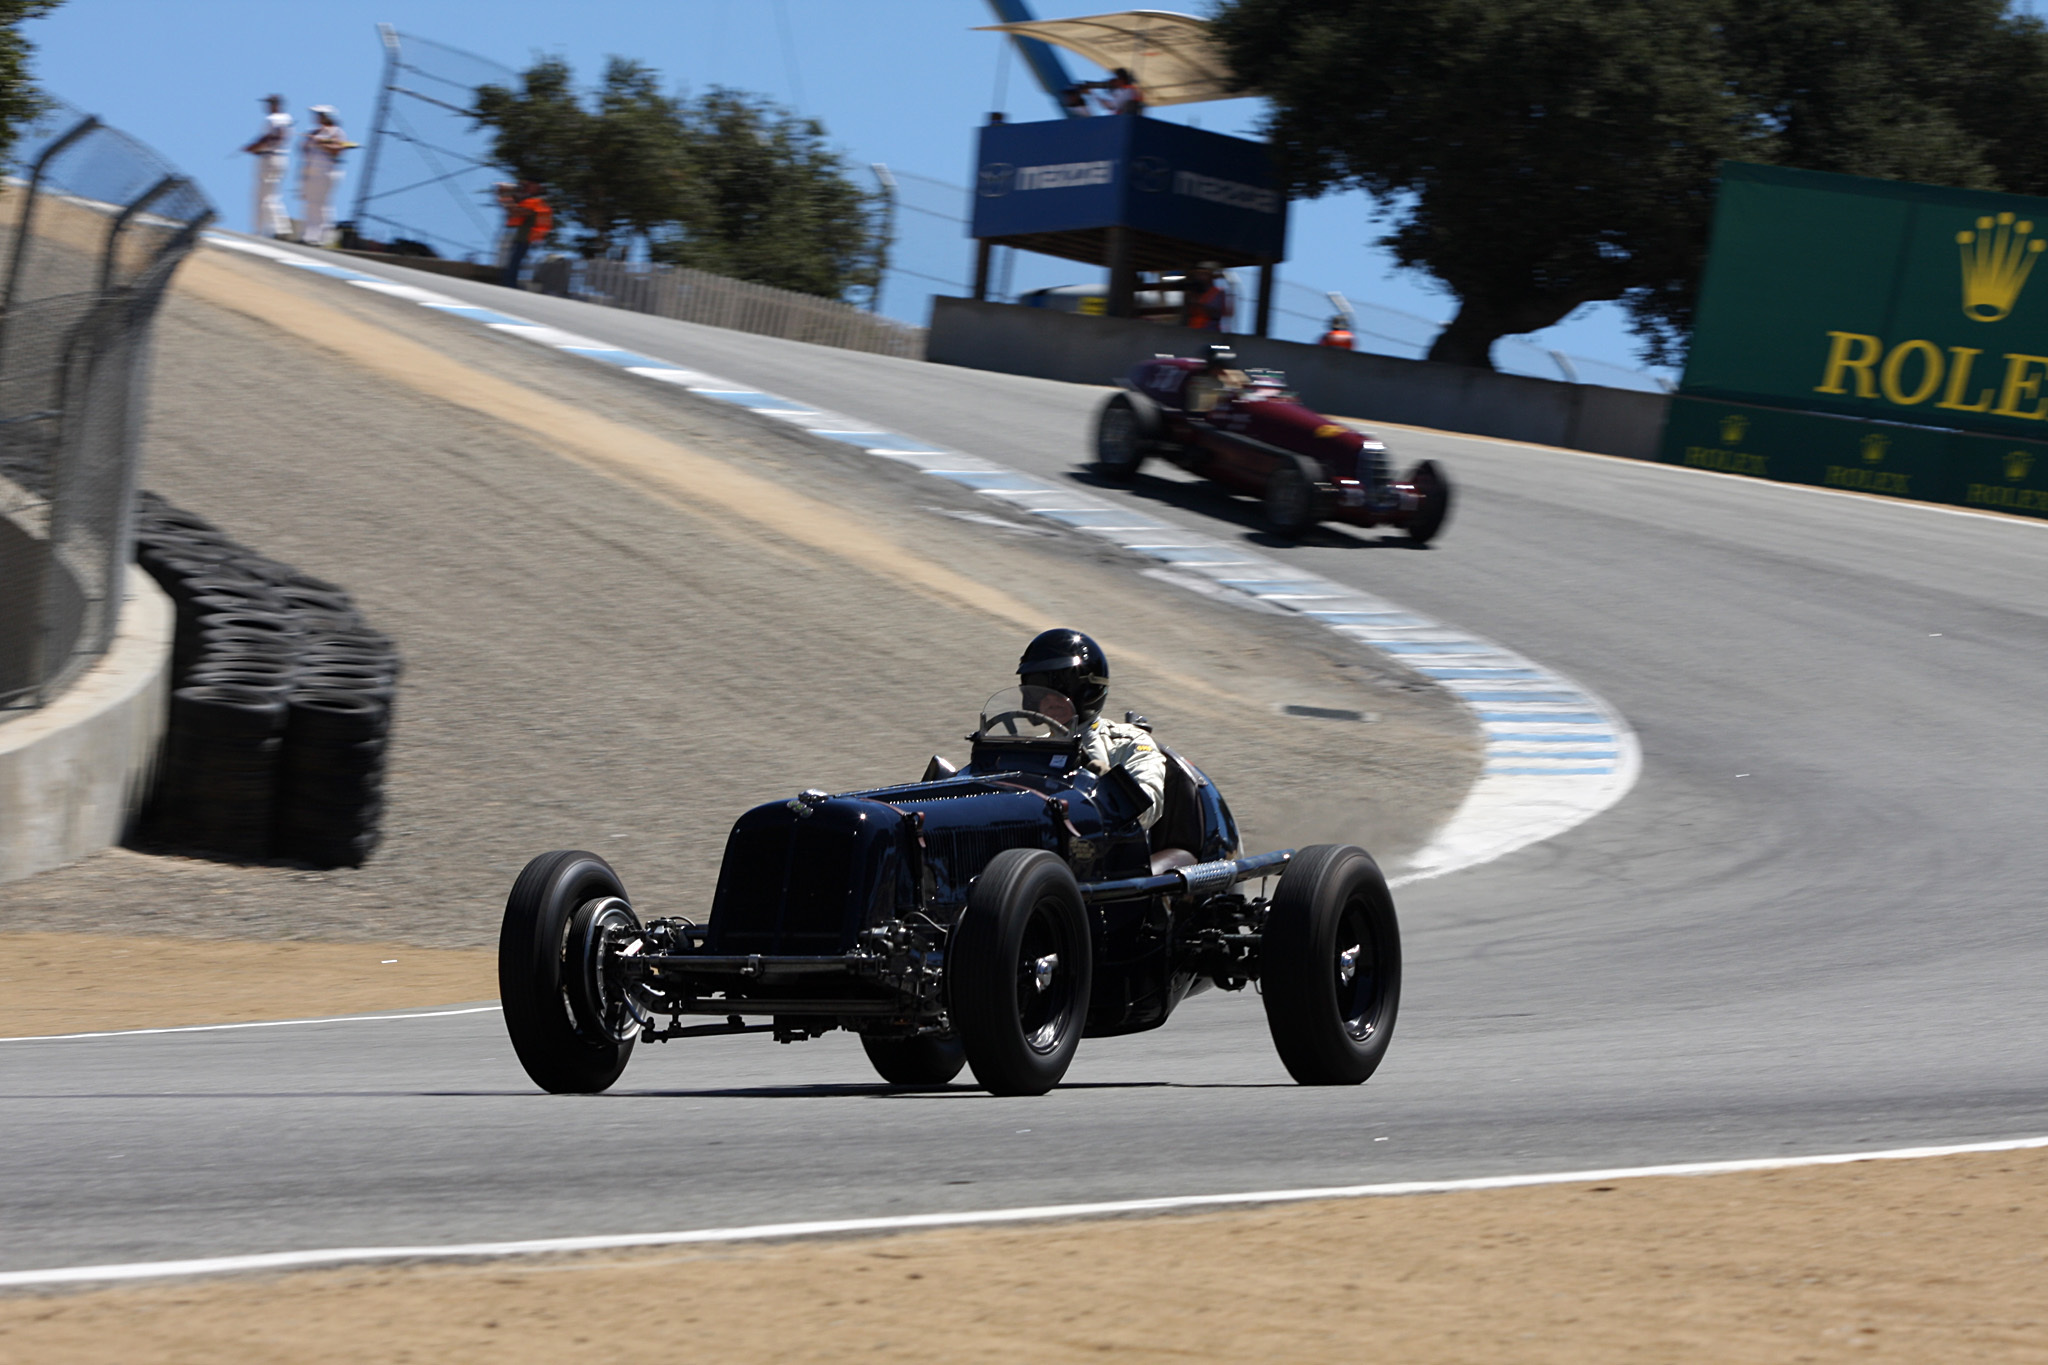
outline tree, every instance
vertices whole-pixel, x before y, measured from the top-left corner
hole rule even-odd
[[[23,21],[49,14],[62,0],[0,0],[0,163],[11,153],[22,127],[43,110],[44,102],[29,78],[28,63],[34,47],[20,32]]]
[[[616,56],[609,61],[593,110],[586,110],[574,90],[572,69],[560,58],[543,58],[522,74],[519,91],[489,84],[477,90],[473,118],[493,130],[492,159],[518,178],[536,180],[548,188],[558,214],[578,229],[577,249],[588,258],[621,252],[635,235],[647,237],[687,213],[690,182],[689,137],[680,103],[659,93],[657,74],[637,63]]]
[[[591,109],[575,93],[571,68],[559,58],[542,59],[521,75],[519,90],[487,85],[478,90],[472,117],[493,131],[492,158],[514,175],[549,186],[558,215],[574,228],[576,249],[588,257],[622,254],[637,240],[653,259],[832,298],[877,285],[881,250],[872,197],[855,185],[841,156],[826,145],[823,127],[752,95],[716,87],[693,102],[661,94],[656,73],[638,63],[612,57]]]
[[[692,209],[673,234],[654,243],[654,258],[779,287],[836,298],[856,289],[872,291],[879,284],[882,245],[875,212],[876,198],[855,185],[841,156],[825,145],[822,125],[740,92],[717,87],[690,106],[691,156],[695,179]]]
[[[1649,361],[1674,362],[1682,352],[1707,241],[1717,168],[1724,158],[2023,193],[2048,189],[2048,151],[2033,134],[2048,111],[2048,35],[2036,19],[2006,14],[2003,0],[1221,0],[1215,31],[1242,84],[1272,97],[1267,127],[1294,190],[1311,196],[1352,186],[1368,191],[1393,230],[1381,240],[1403,265],[1431,274],[1458,295],[1458,311],[1428,352],[1431,359],[1488,367],[1494,339],[1551,325],[1589,301],[1622,300]]]

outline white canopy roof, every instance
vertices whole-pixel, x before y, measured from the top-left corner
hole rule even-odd
[[[1065,48],[1105,69],[1128,68],[1149,105],[1169,105],[1237,97],[1251,92],[1230,89],[1232,72],[1212,42],[1207,21],[1193,16],[1158,10],[1136,10],[1103,15],[1000,24],[982,28],[1037,39]]]

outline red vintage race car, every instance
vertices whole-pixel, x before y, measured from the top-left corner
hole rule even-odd
[[[1208,359],[1157,356],[1134,367],[1100,411],[1096,437],[1097,470],[1106,480],[1132,482],[1146,458],[1158,456],[1234,491],[1261,497],[1268,526],[1276,534],[1293,539],[1324,521],[1403,528],[1416,545],[1426,544],[1441,530],[1452,504],[1451,484],[1433,461],[1420,461],[1401,480],[1393,477],[1384,443],[1323,416],[1299,402],[1276,371],[1235,369],[1235,355],[1225,346],[1211,346]]]

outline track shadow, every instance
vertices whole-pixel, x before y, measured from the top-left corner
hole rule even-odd
[[[771,1099],[867,1098],[874,1099],[996,1099],[974,1084],[963,1082],[937,1086],[901,1086],[879,1083],[819,1083],[806,1085],[685,1089],[660,1088],[607,1091],[615,1098],[668,1099],[695,1099],[718,1098]],[[1066,1082],[1055,1088],[1060,1091],[1097,1090],[1121,1090],[1298,1089],[1289,1081],[1258,1083],[1135,1081],[1131,1082]]]
[[[1235,494],[1207,480],[1184,480],[1160,478],[1141,473],[1129,484],[1108,481],[1088,467],[1065,471],[1067,480],[1097,491],[1115,492],[1187,511],[1241,528],[1248,543],[1264,548],[1425,549],[1399,530],[1384,533],[1322,523],[1294,540],[1277,535],[1265,527],[1261,508],[1256,501]]]

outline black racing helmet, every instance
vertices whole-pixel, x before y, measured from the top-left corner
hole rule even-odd
[[[1016,668],[1024,687],[1043,687],[1062,694],[1071,701],[1083,726],[1097,718],[1108,697],[1109,667],[1105,653],[1091,637],[1071,628],[1057,628],[1041,633],[1029,643]]]

